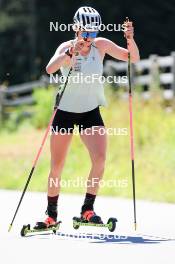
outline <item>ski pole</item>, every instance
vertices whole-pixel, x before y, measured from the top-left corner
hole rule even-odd
[[[53,113],[48,126],[45,133],[40,147],[38,151],[35,159],[34,159],[32,168],[29,175],[23,191],[17,207],[15,213],[11,222],[9,226],[8,232],[10,232],[11,229],[16,216],[22,201],[28,186],[34,171],[38,160],[42,150],[48,134],[49,133],[50,125],[51,125],[57,111],[57,109],[55,109],[55,111]]]
[[[134,154],[134,141],[133,124],[133,119],[132,102],[132,94],[131,77],[131,58],[129,50],[128,53],[128,76],[129,94],[129,113],[130,131],[130,153],[131,157],[132,175],[132,181],[133,199],[134,217],[134,227],[135,231],[137,227],[136,212],[136,199],[135,182],[135,171]],[[129,20],[130,19],[126,18],[126,21],[129,22]],[[128,46],[128,43],[127,44]]]
[[[9,226],[8,232],[10,232],[11,229],[13,225],[13,223],[15,219],[20,206],[27,189],[28,186],[34,171],[39,158],[48,135],[50,128],[51,125],[58,109],[59,104],[65,90],[68,80],[68,78],[72,71],[72,67],[71,67],[67,76],[66,83],[65,81],[64,87],[61,93],[58,98],[57,103],[56,101],[56,106],[52,115],[45,133],[40,147],[38,151],[35,159],[34,159],[32,168],[28,177],[23,191],[18,204],[15,212],[11,222]]]
[[[130,53],[128,53],[128,72],[129,90],[129,107],[130,125],[130,140],[131,156],[132,174],[132,181],[133,193],[133,197],[134,215],[134,225],[135,231],[137,227],[136,214],[136,203],[135,180],[135,171],[134,154],[134,141],[133,126],[133,122],[132,105],[132,95],[131,84],[130,67]]]

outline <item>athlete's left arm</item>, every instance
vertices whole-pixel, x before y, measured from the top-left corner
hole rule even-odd
[[[134,63],[139,61],[140,59],[139,51],[137,45],[134,40],[133,35],[133,27],[134,26],[130,25],[125,32],[125,35],[127,39],[127,45],[128,49],[123,48],[119,46],[110,40],[105,38],[97,38],[96,41],[96,45],[101,51],[101,52],[105,54],[105,53],[108,54],[114,58],[119,59],[117,60],[127,61],[128,59],[128,52],[130,52],[131,58],[131,62],[133,62]]]

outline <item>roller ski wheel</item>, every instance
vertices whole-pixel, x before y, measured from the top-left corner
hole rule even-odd
[[[116,224],[117,220],[116,218],[109,218],[107,223],[108,227],[108,229],[110,232],[114,232],[116,228]]]
[[[73,217],[73,227],[74,229],[78,229],[80,226],[81,219],[77,217]]]
[[[23,237],[27,235],[27,234],[38,233],[52,231],[55,235],[60,226],[61,222],[62,221],[55,222],[52,218],[48,217],[45,222],[37,222],[35,226],[31,229],[29,223],[28,225],[24,225],[21,230],[21,236],[23,236]]]
[[[22,237],[26,236],[27,234],[30,230],[30,224],[26,225],[23,225],[23,226],[20,233]]]

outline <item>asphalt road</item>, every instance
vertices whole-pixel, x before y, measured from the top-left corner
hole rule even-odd
[[[164,264],[175,264],[175,205],[171,204],[140,201],[137,202],[137,206],[138,226],[137,231],[134,231],[133,222],[133,212],[132,201],[123,199],[98,197],[96,201],[96,211],[102,218],[105,223],[109,217],[116,217],[118,220],[117,227],[114,233],[111,233],[107,230],[103,228],[91,227],[82,227],[75,231],[72,226],[72,216],[79,216],[79,211],[83,200],[83,196],[79,196],[61,195],[59,202],[59,220],[63,221],[57,235],[49,234],[38,235],[27,237],[20,237],[20,231],[23,225],[30,223],[32,226],[36,221],[43,220],[45,216],[44,212],[46,208],[46,195],[43,193],[27,193],[14,223],[13,228],[8,234],[8,227],[21,194],[20,192],[6,191],[0,190],[0,263],[16,263],[20,264],[25,263],[86,263],[116,263],[143,264],[147,263]]]

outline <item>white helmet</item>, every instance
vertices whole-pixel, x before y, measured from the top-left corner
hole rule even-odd
[[[97,11],[94,8],[90,7],[80,7],[76,12],[73,19],[74,23],[73,26],[73,30],[76,31],[80,30],[93,31],[98,31],[100,27],[101,23],[101,17]]]

